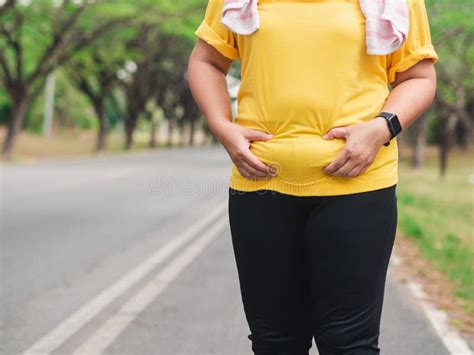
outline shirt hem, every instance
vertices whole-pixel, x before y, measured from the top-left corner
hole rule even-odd
[[[325,182],[317,183],[313,185],[298,185],[285,183],[285,181],[276,177],[269,180],[253,180],[231,176],[229,186],[233,189],[241,191],[254,191],[262,189],[274,190],[281,193],[298,196],[332,196],[349,194],[372,191],[392,186],[398,183],[398,173],[396,176],[384,179],[373,180],[373,178],[370,179],[370,185],[366,179],[350,178],[344,178],[345,183]]]

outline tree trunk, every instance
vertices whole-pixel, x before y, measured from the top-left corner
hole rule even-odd
[[[2,155],[4,160],[11,160],[11,157],[15,143],[17,135],[21,130],[23,125],[24,120],[29,104],[28,100],[26,95],[20,95],[13,98],[13,102],[12,111],[7,129],[6,136],[3,145],[3,150]]]
[[[445,177],[447,170],[448,158],[449,150],[451,147],[452,138],[457,120],[456,113],[450,113],[448,117],[442,121],[441,125],[440,148],[440,177],[443,178]]]
[[[184,139],[185,131],[185,125],[183,121],[184,120],[180,120],[178,127],[178,133],[179,131],[178,138],[178,146],[183,146],[185,142],[185,137]]]
[[[150,135],[150,139],[149,144],[150,148],[156,148],[156,134],[157,126],[155,121],[151,120]]]
[[[125,148],[126,150],[130,150],[132,148],[133,144],[133,137],[134,131],[136,127],[136,117],[133,117],[129,116],[125,121],[125,135],[126,133]]]
[[[99,124],[99,129],[97,139],[96,151],[99,153],[105,151],[107,142],[108,123],[105,106],[105,102],[102,98],[94,105]]]
[[[219,142],[215,136],[212,132],[210,132],[211,144],[218,144]]]
[[[173,143],[173,125],[171,121],[172,120],[168,120],[168,129],[167,146],[170,147],[171,147]]]
[[[50,138],[52,134],[53,120],[54,112],[55,90],[55,72],[51,72],[47,77],[46,81],[45,96],[44,121],[43,119],[43,137]]]
[[[195,121],[196,121],[194,117],[191,117],[190,122],[189,142],[189,145],[192,146],[194,145],[195,126]]]
[[[440,177],[443,179],[445,177],[447,169],[448,154],[449,150],[449,145],[447,137],[443,137],[441,138],[440,147]]]
[[[423,163],[424,159],[424,154],[426,145],[427,133],[427,127],[426,120],[424,117],[419,120],[417,127],[413,149],[412,162],[412,167],[416,169],[421,167]]]
[[[212,140],[214,136],[208,125],[205,125],[204,130],[204,134],[203,145],[208,145],[206,144],[212,143]]]

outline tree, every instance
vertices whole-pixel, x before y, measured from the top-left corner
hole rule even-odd
[[[106,140],[108,129],[108,119],[106,109],[106,101],[108,100],[113,89],[119,82],[118,72],[132,59],[131,54],[126,52],[124,42],[127,38],[126,32],[131,32],[121,27],[112,32],[108,33],[100,39],[77,55],[66,65],[67,71],[74,84],[89,100],[96,114],[99,128],[97,136],[96,151],[100,152],[106,149]]]
[[[474,89],[474,25],[472,21],[472,1],[464,0],[451,1],[447,0],[426,0],[430,10],[430,22],[432,30],[433,42],[440,58],[437,66],[438,88],[433,107],[436,111],[436,115],[438,119],[438,143],[440,151],[440,175],[444,176],[447,169],[449,151],[455,142],[455,129],[460,125],[468,131],[468,136],[472,136],[474,125],[472,113],[469,109],[468,103],[473,99]]]
[[[142,27],[140,32],[136,39],[130,44],[130,50],[136,50],[140,52],[139,58],[136,64],[136,70],[123,80],[123,89],[125,93],[127,105],[127,114],[125,120],[125,148],[130,149],[133,144],[133,136],[140,115],[146,113],[147,105],[150,100],[163,94],[166,88],[171,86],[170,76],[170,72],[176,69],[173,65],[170,54],[174,52],[179,45],[180,41],[178,37],[164,33],[162,33],[153,26],[146,25]]]
[[[196,24],[192,21],[196,16],[194,10],[197,5],[201,5],[200,1],[189,1],[163,2],[153,4],[152,8],[155,13],[163,16],[147,16],[150,11],[139,11],[145,15],[136,18],[126,26],[116,26],[113,32],[109,31],[98,40],[73,57],[68,67],[70,75],[77,88],[89,98],[99,120],[99,131],[97,143],[97,150],[103,150],[105,146],[107,127],[107,119],[105,109],[105,103],[114,88],[119,82],[125,93],[126,101],[126,112],[124,119],[126,134],[126,149],[130,148],[133,142],[133,134],[140,114],[149,114],[146,109],[147,102],[155,95],[159,85],[166,85],[166,77],[162,76],[166,68],[163,61],[172,51],[171,46],[184,46],[190,49],[192,42],[188,38],[192,38]],[[140,9],[147,4],[144,0],[135,3]],[[111,101],[116,108],[117,100]],[[117,95],[112,95],[115,100]]]
[[[150,97],[156,93],[159,71],[160,62],[161,58],[159,57],[164,51],[166,46],[163,42],[155,41],[152,34],[155,30],[150,26],[145,25],[141,29],[138,35],[130,45],[128,49],[139,50],[141,55],[137,62],[133,71],[129,72],[127,77],[124,77],[122,86],[125,94],[127,106],[127,112],[124,120],[125,134],[125,149],[130,149],[133,144],[133,135],[140,115],[145,112],[147,103]],[[155,47],[150,45],[152,42],[157,44]]]
[[[47,76],[57,67],[66,63],[73,55],[89,45],[115,26],[127,20],[131,15],[124,16],[120,11],[110,11],[110,4],[97,5],[88,0],[83,2],[66,0],[56,3],[46,0],[36,0],[30,3],[26,2],[22,5],[15,1],[11,1],[2,7],[0,14],[0,50],[1,82],[6,89],[12,103],[11,115],[9,119],[6,137],[3,146],[3,155],[4,159],[10,159],[17,133],[21,130],[28,107],[41,91],[43,87]],[[101,7],[101,11],[94,11],[97,7]],[[102,14],[112,14],[106,16]]]
[[[0,5],[0,15],[5,12],[14,5],[15,1],[16,0],[6,0],[4,4],[2,5]]]

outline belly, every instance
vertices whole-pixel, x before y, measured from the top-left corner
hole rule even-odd
[[[300,185],[308,184],[327,176],[322,169],[334,160],[342,149],[345,143],[345,139],[339,139],[325,140],[319,135],[306,135],[297,137],[288,137],[280,138],[277,136],[267,141],[255,141],[250,143],[250,150],[264,163],[273,165],[277,169],[279,177],[289,183]]]

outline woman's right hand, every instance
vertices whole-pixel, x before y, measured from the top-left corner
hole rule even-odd
[[[256,157],[250,150],[250,143],[253,141],[266,141],[274,136],[265,132],[248,128],[234,123],[230,121],[220,123],[218,127],[213,127],[213,132],[223,145],[239,172],[244,177],[254,179],[267,179],[276,176],[276,170],[271,166],[265,164]]]

